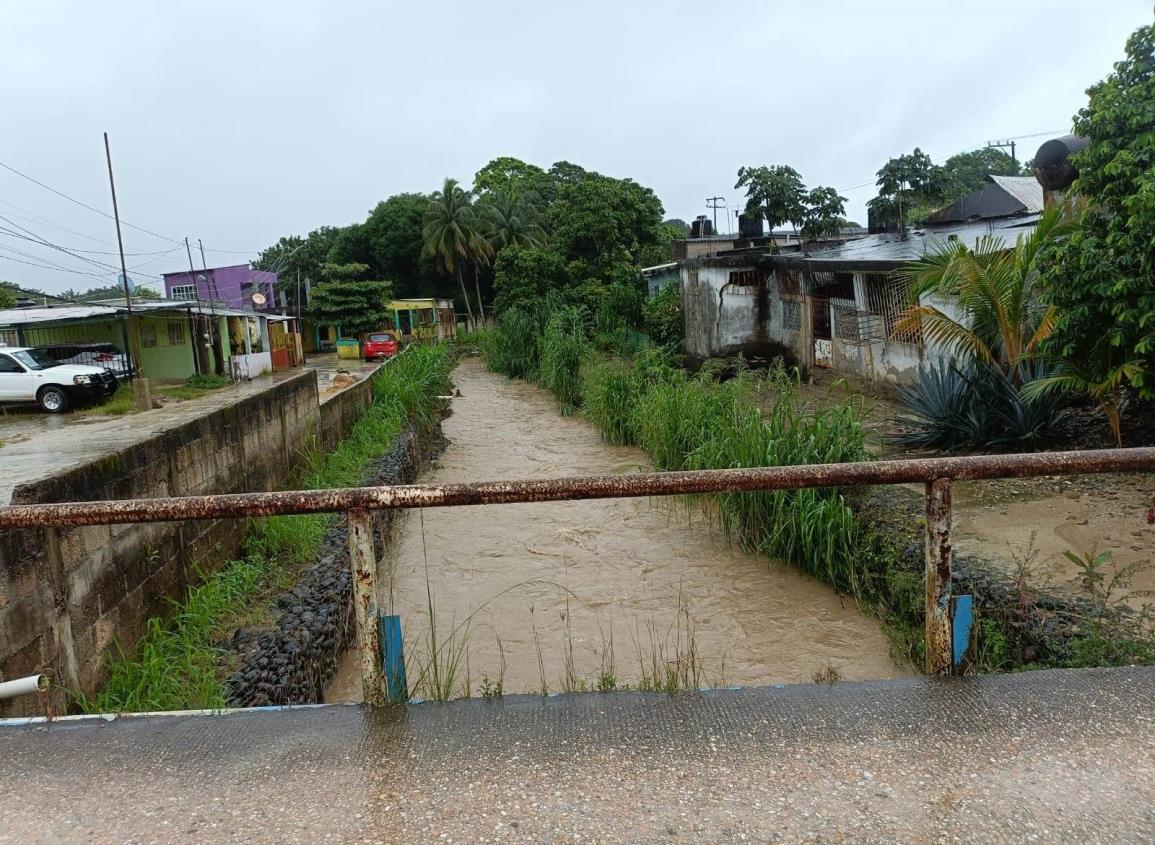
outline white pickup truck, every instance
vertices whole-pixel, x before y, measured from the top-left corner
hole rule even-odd
[[[61,413],[78,403],[98,400],[112,395],[117,390],[117,380],[110,370],[94,366],[59,363],[40,350],[31,348],[0,346],[0,403],[36,403],[47,413]]]

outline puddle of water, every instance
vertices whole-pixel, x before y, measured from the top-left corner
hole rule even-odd
[[[691,513],[671,500],[623,499],[435,509],[406,513],[399,523],[390,559],[381,566],[382,605],[402,617],[411,685],[430,654],[428,595],[432,595],[439,642],[457,628],[456,645],[468,639],[468,675],[474,696],[484,678],[502,681],[504,693],[538,692],[544,683],[554,692],[574,687],[574,677],[595,688],[612,651],[616,683],[632,685],[693,652],[702,685],[757,685],[811,681],[816,673],[832,667],[846,680],[877,679],[911,674],[910,668],[896,664],[877,620],[864,615],[826,585],[795,570],[729,546],[700,513]],[[637,471],[648,466],[641,450],[606,446],[594,428],[578,418],[559,418],[552,396],[534,386],[492,374],[475,358],[460,364],[454,376],[461,393],[443,427],[452,445],[420,481],[430,483],[491,479],[542,478]],[[326,700],[356,700],[360,694],[356,660],[347,656]],[[463,657],[456,689],[460,690],[466,669]]]

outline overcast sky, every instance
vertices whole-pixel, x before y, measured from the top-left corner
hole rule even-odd
[[[837,0],[781,3],[587,2],[582,3],[349,0],[323,3],[100,0],[0,0],[0,162],[102,211],[111,211],[101,133],[110,132],[122,217],[171,241],[126,228],[126,247],[138,276],[188,268],[183,248],[164,256],[186,235],[204,238],[210,266],[245,261],[282,235],[362,220],[376,202],[396,192],[433,190],[446,175],[467,182],[491,158],[507,154],[544,166],[561,159],[654,188],[672,218],[706,213],[705,197],[723,194],[732,209],[741,204],[734,173],[743,164],[790,164],[811,184],[833,185],[849,198],[848,215],[863,223],[875,172],[887,158],[919,146],[937,161],[992,139],[1067,130],[1088,86],[1108,73],[1132,30],[1152,20],[1152,0],[1007,0],[955,3]],[[117,263],[112,221],[0,169],[0,228],[23,229],[99,262]],[[0,278],[52,291],[115,282],[115,271],[0,232]],[[1044,136],[1020,140],[1019,159],[1030,158]],[[101,278],[21,264],[17,260],[94,273]]]

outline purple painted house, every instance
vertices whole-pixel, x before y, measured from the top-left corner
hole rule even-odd
[[[206,271],[188,271],[164,274],[166,296],[171,299],[212,301],[225,304],[230,308],[260,311],[278,311],[275,289],[278,278],[276,273],[252,269],[246,264],[231,266],[211,268]],[[263,302],[254,302],[254,293],[263,296]]]

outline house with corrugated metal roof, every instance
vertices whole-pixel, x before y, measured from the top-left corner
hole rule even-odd
[[[973,248],[982,238],[995,237],[1012,247],[1019,235],[1031,231],[1043,208],[1042,188],[1031,177],[992,177],[984,188],[935,214],[927,225],[905,234],[881,233],[792,253],[737,249],[683,262],[680,266],[686,353],[692,361],[741,354],[751,359],[767,359],[782,356],[806,368],[825,368],[882,382],[899,383],[912,379],[920,364],[949,354],[929,343],[918,330],[901,331],[895,326],[909,303],[907,288],[896,272],[944,243],[962,242]],[[955,317],[953,303],[929,300],[924,301]]]

